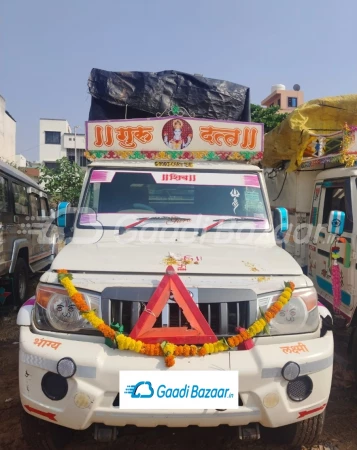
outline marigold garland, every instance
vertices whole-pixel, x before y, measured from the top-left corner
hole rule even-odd
[[[262,317],[254,322],[247,330],[241,329],[237,335],[229,337],[227,340],[223,338],[214,343],[206,343],[199,347],[192,345],[177,345],[167,342],[152,344],[146,344],[139,340],[135,340],[115,330],[98,317],[95,311],[90,309],[85,300],[82,294],[77,291],[72,282],[72,275],[66,270],[62,269],[58,271],[58,280],[67,291],[69,296],[77,308],[84,319],[88,321],[91,325],[103,334],[105,338],[109,339],[116,345],[119,350],[128,350],[149,356],[164,356],[166,367],[172,367],[175,363],[175,356],[182,356],[186,357],[193,356],[198,356],[202,357],[206,355],[226,351],[237,346],[259,334],[290,300],[295,286],[293,282],[288,282],[283,292],[275,303],[269,307]]]

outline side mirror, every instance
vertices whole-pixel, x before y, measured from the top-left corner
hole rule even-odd
[[[344,230],[345,220],[345,213],[340,211],[331,211],[329,216],[328,227],[328,233],[330,233],[341,236]]]
[[[274,228],[279,230],[279,234],[288,232],[289,227],[288,212],[286,208],[283,208],[279,207],[274,210],[273,220],[274,224]]]
[[[276,239],[281,242],[283,250],[284,248],[285,250],[284,233],[288,232],[289,227],[288,212],[286,208],[279,207],[274,210],[273,214],[273,218],[274,230],[276,230]]]
[[[73,211],[69,202],[62,202],[58,204],[58,205],[56,217],[56,225],[60,228],[71,228],[74,224],[75,214]]]

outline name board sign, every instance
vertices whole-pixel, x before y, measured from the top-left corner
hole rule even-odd
[[[98,121],[86,121],[86,138],[87,158],[92,159],[102,158],[109,159],[115,158],[122,159],[159,159],[164,160],[187,159],[243,159],[250,160],[260,156],[263,150],[263,139],[264,133],[263,124],[188,118],[176,116],[172,117],[126,120]],[[225,158],[219,158],[223,151]]]

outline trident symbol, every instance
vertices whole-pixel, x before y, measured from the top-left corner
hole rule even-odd
[[[239,204],[237,200],[237,197],[241,196],[237,189],[233,189],[230,193],[231,197],[235,199],[233,201],[232,203],[234,214]]]

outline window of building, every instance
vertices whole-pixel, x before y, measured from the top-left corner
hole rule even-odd
[[[295,97],[288,97],[288,107],[297,107],[297,98]]]
[[[29,201],[26,189],[26,187],[15,183],[12,183],[12,189],[14,198],[15,214],[18,214],[29,215]]]
[[[49,168],[50,169],[56,169],[58,168],[58,164],[55,162],[44,162],[45,167]]]
[[[45,144],[54,144],[58,145],[61,144],[61,134],[60,132],[50,131],[45,131]]]
[[[73,163],[75,162],[75,158],[74,149],[66,149],[67,157],[70,162]]]
[[[1,176],[0,177],[0,212],[9,212],[9,199],[8,184],[8,180]]]
[[[82,167],[86,167],[88,163],[88,161],[86,157],[84,156],[80,156],[80,166]]]
[[[281,102],[280,97],[277,101],[278,106],[280,107],[281,106]]]

